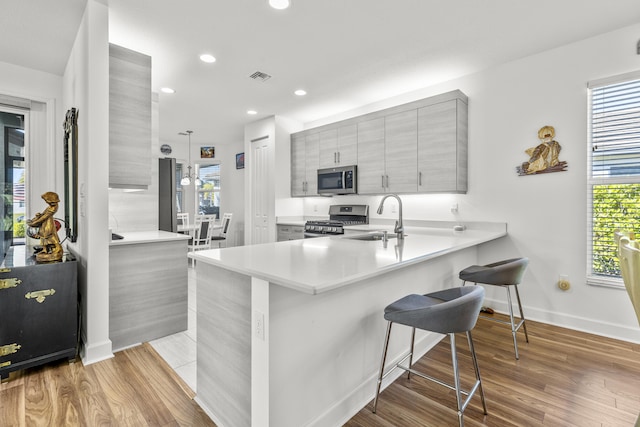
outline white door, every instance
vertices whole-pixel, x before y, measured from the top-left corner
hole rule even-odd
[[[251,197],[252,221],[252,244],[257,244],[270,242],[270,222],[269,218],[270,212],[269,186],[273,184],[273,178],[271,175],[270,164],[271,136],[267,136],[251,142],[252,157],[252,183],[251,187],[252,191]]]

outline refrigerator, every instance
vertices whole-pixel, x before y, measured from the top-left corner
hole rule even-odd
[[[176,192],[176,158],[159,158],[159,179],[158,183],[159,191],[159,230],[171,232],[177,232],[177,215]]]

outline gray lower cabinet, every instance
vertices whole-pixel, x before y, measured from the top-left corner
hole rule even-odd
[[[151,125],[152,104],[151,91],[151,57],[110,43],[109,50],[109,186],[113,188],[135,188],[146,189],[151,183],[152,164],[151,159],[151,142],[152,138]]]
[[[75,360],[78,342],[78,325],[77,262],[73,256],[66,254],[62,262],[36,263],[32,255],[23,255],[24,246],[18,256],[12,247],[0,268],[0,379],[6,379],[11,372],[43,364],[60,359]]]
[[[110,246],[109,272],[110,276],[109,301],[109,333],[113,348],[116,350],[186,330],[188,313],[187,240],[167,241]]]
[[[303,239],[304,237],[304,226],[300,225],[289,225],[277,224],[277,241],[283,241]]]

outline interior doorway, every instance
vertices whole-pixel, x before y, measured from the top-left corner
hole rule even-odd
[[[12,245],[25,245],[26,232],[26,206],[27,196],[26,192],[27,184],[26,180],[27,176],[25,165],[25,122],[27,118],[25,112],[8,109],[1,109],[0,114],[0,123],[2,130],[3,141],[1,145],[3,152],[2,172],[3,180],[3,203],[0,207],[2,211],[3,243],[4,254]]]

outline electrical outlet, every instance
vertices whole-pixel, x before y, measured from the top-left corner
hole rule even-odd
[[[568,275],[559,275],[559,279],[557,283],[558,288],[564,291],[568,291],[569,290],[571,285],[569,280]]]
[[[396,204],[392,204],[391,209],[391,213],[397,213],[397,206]]]
[[[313,212],[317,212],[318,210],[318,206],[319,205],[315,204],[313,206]]]
[[[265,339],[265,321],[264,314],[256,310],[255,312],[254,310],[255,322],[255,333],[256,337],[264,341]]]
[[[452,205],[450,210],[452,214],[458,214],[459,210],[458,209],[458,204],[456,203]]]

